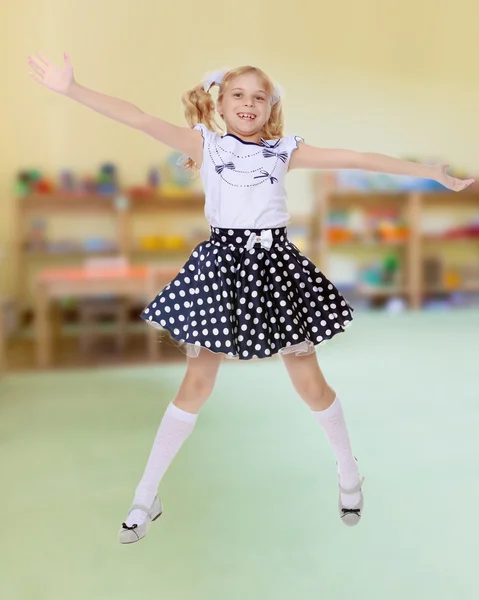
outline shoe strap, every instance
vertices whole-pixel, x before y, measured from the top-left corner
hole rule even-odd
[[[352,489],[345,489],[340,485],[339,484],[340,492],[343,494],[348,495],[352,495],[361,491],[362,491],[362,485],[364,481],[365,478],[363,477],[356,486]]]
[[[134,510],[140,510],[147,514],[147,516],[149,516],[151,508],[147,508],[146,506],[138,504],[133,504],[130,509],[128,514],[129,514]]]

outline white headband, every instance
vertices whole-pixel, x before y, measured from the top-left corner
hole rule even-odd
[[[212,85],[216,84],[220,85],[224,78],[224,76],[232,69],[226,68],[210,72],[205,75],[204,80],[204,90],[208,93]],[[283,91],[281,87],[275,84],[272,97],[272,105],[276,104],[283,95]]]

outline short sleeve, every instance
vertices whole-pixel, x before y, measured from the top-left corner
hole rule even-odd
[[[284,148],[288,155],[287,164],[288,167],[292,156],[293,152],[298,149],[299,143],[304,143],[304,139],[300,136],[296,135],[290,135],[283,138],[284,142]]]
[[[296,135],[291,135],[284,138],[286,147],[289,153],[292,154],[293,151],[297,149],[300,142],[304,143],[304,139],[300,136]]]
[[[205,145],[205,141],[207,142],[211,141],[212,137],[215,135],[214,132],[210,131],[203,123],[200,123],[193,127],[193,128],[201,133],[203,140],[203,148]]]

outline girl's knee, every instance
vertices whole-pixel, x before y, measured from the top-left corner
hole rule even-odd
[[[216,374],[200,373],[196,372],[194,373],[187,373],[183,383],[184,387],[192,394],[199,397],[207,399],[213,391],[216,379]]]

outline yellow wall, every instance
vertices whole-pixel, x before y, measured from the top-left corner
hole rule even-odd
[[[85,85],[129,100],[145,110],[180,124],[184,122],[180,100],[181,91],[199,81],[206,70],[251,62],[263,68],[285,87],[286,132],[300,134],[311,144],[381,152],[398,156],[408,154],[439,158],[478,172],[477,150],[479,137],[476,21],[479,13],[475,0],[442,1],[438,0],[349,0],[334,3],[299,0],[293,3],[259,0],[253,3],[223,3],[213,0],[175,2],[111,0],[16,0],[0,10],[0,67],[8,88],[0,96],[2,131],[0,182],[0,243],[10,255],[13,207],[11,188],[15,172],[22,167],[37,166],[54,174],[65,165],[82,171],[94,170],[104,159],[118,163],[124,183],[143,182],[147,167],[163,155],[167,149],[149,138],[97,115],[42,88],[28,76],[27,55],[39,49],[54,61],[61,61],[63,49],[70,51],[78,81]],[[290,212],[306,211],[310,200],[309,173],[293,172],[289,178]],[[13,277],[8,262],[2,269],[1,286],[10,292]]]

